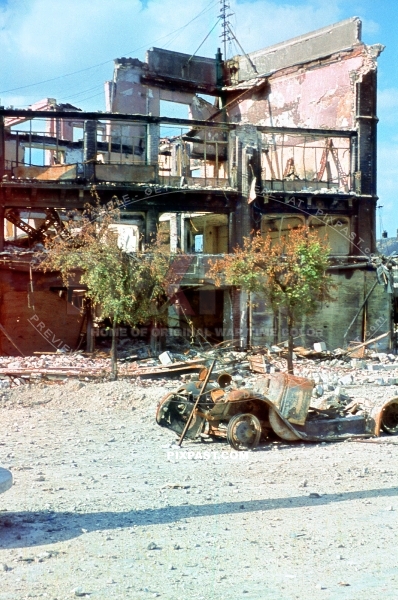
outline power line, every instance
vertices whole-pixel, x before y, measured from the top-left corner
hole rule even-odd
[[[231,42],[230,31],[230,23],[228,19],[234,14],[231,10],[229,0],[220,0],[221,7],[220,12],[220,18],[222,21],[222,32],[220,36],[224,49],[224,60],[228,59],[227,58],[227,42]]]
[[[227,24],[228,30],[229,28],[230,33],[233,37],[241,50],[255,73],[258,75],[258,73],[257,69],[255,65],[248,54],[245,51],[234,33],[231,28],[229,24]]]
[[[13,88],[6,90],[1,90],[0,94],[4,94],[25,89],[46,83],[72,76],[81,73],[86,72],[94,68],[102,66],[114,61],[112,58],[89,67],[51,78],[30,84]],[[149,46],[176,33],[181,31],[187,27],[192,23],[217,4],[217,0],[211,0],[202,11],[184,25],[166,35],[146,44],[124,53],[122,54],[131,54]]]
[[[202,13],[199,13],[198,18],[202,16],[208,12],[218,4],[219,0],[213,0],[203,9]],[[163,47],[166,49],[167,48],[179,37],[182,32],[184,28],[184,27],[177,30],[176,29],[176,34],[169,41],[165,43]],[[172,35],[171,33],[170,36]]]
[[[210,31],[206,36],[198,47],[195,51],[190,57],[187,62],[188,63],[189,63],[199,50],[211,34],[217,25],[221,17],[218,17],[218,18],[215,24]]]

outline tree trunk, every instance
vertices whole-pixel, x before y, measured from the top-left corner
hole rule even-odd
[[[287,320],[288,332],[288,353],[287,362],[288,372],[289,374],[293,374],[293,335],[292,331],[293,327],[293,319],[289,315]]]
[[[253,344],[252,329],[252,319],[253,315],[252,302],[252,295],[250,291],[248,294],[248,343],[249,349],[252,349]]]
[[[93,323],[93,316],[92,305],[90,299],[86,299],[86,314],[87,318],[86,333],[86,352],[93,353],[95,348],[95,341]]]
[[[150,347],[153,354],[154,355],[156,355],[160,350],[160,338],[158,324],[157,319],[155,318],[152,323],[150,328],[151,334],[150,343]]]
[[[111,380],[117,380],[117,324],[115,320],[114,320],[112,324],[112,335],[111,358]]]

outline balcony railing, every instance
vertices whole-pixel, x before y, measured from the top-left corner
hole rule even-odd
[[[204,189],[243,189],[260,170],[263,191],[314,192],[325,190],[345,192],[353,191],[355,166],[355,132],[268,127],[257,126],[257,136],[247,141],[243,129],[239,124],[196,121],[145,116],[92,113],[58,112],[19,111],[0,110],[0,114],[16,113],[26,114],[23,125],[14,117],[4,132],[5,153],[0,171],[13,181],[72,182],[83,179],[92,183],[166,185],[175,188]],[[255,156],[255,163],[243,164],[242,150],[245,146],[250,150],[245,156]]]

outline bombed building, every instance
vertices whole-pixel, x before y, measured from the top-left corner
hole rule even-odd
[[[1,321],[0,353],[15,354],[18,347],[25,353],[57,347],[58,339],[74,350],[90,319],[79,309],[84,292],[77,283],[66,291],[55,274],[42,274],[32,267],[29,249],[42,242],[50,231],[60,231],[70,211],[79,210],[90,200],[93,185],[104,204],[116,196],[121,203],[120,234],[128,250],[133,251],[162,231],[172,251],[180,250],[188,257],[181,273],[178,305],[170,307],[168,328],[187,336],[193,327],[204,332],[212,342],[238,338],[240,345],[282,342],[286,338],[284,314],[274,314],[261,300],[249,303],[244,292],[226,287],[217,289],[207,275],[209,261],[229,252],[255,231],[277,239],[287,230],[303,224],[315,227],[331,246],[330,270],[338,290],[336,301],[324,305],[296,331],[302,345],[323,341],[330,349],[384,334],[383,347],[389,348],[393,342],[395,288],[377,272],[372,259],[376,251],[375,224],[376,200],[377,59],[384,47],[380,45],[367,46],[361,40],[361,21],[355,17],[276,45],[225,60],[219,50],[213,59],[151,47],[144,62],[132,57],[115,59],[113,79],[105,84],[106,112],[84,112],[71,105],[60,105],[50,98],[25,110],[0,108],[0,215]],[[183,117],[168,116],[177,104]],[[19,244],[23,236],[28,244]]]

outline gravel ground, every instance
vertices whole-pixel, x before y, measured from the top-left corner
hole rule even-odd
[[[231,453],[224,442],[185,442],[181,451],[173,449],[174,434],[155,425],[154,414],[158,399],[174,385],[145,387],[125,381],[97,384],[70,381],[63,385],[27,385],[5,392],[0,400],[1,429],[0,444],[0,465],[11,470],[15,481],[13,488],[0,496],[0,600],[35,598],[65,600],[76,597],[99,599],[210,599],[219,600],[396,599],[398,595],[397,533],[398,497],[398,438],[383,437],[379,441],[324,444],[296,444],[272,443],[249,453]],[[397,387],[370,387],[358,386],[348,392],[353,396],[396,396]]]

